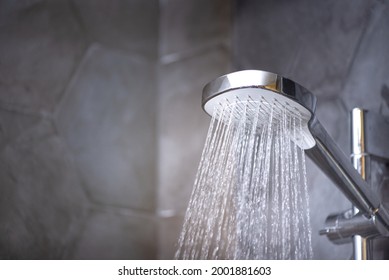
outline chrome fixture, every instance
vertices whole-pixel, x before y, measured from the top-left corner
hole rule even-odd
[[[326,234],[330,240],[336,243],[342,243],[354,239],[354,244],[366,243],[368,237],[379,236],[389,236],[389,212],[381,203],[379,195],[371,188],[365,180],[366,168],[365,162],[367,159],[364,144],[364,126],[355,126],[353,130],[356,135],[354,144],[353,157],[354,167],[348,158],[338,147],[320,123],[315,114],[316,106],[316,97],[306,89],[297,83],[273,73],[256,70],[246,70],[228,74],[217,78],[205,86],[202,97],[202,107],[208,114],[212,115],[215,104],[230,102],[234,100],[246,100],[263,101],[265,113],[267,109],[266,104],[272,103],[286,110],[292,114],[298,111],[303,121],[303,131],[301,136],[293,139],[320,168],[333,181],[356,208],[352,211],[334,215],[327,218],[325,229],[321,230],[319,234]],[[360,120],[363,110],[355,111],[355,123]],[[362,248],[368,248],[359,245],[355,245],[355,253],[360,255]],[[382,151],[376,147],[372,148],[374,153]],[[371,120],[364,119],[370,124]],[[377,143],[373,138],[372,144]],[[388,128],[388,138],[389,140],[389,126]]]
[[[386,143],[389,138],[389,124],[381,115],[358,108],[354,108],[351,113],[351,157],[353,166],[359,173],[362,179],[367,180],[370,174],[370,156],[375,156],[386,162],[389,162],[389,152],[387,147],[383,147],[383,143]],[[326,220],[326,227],[319,233],[324,234],[334,243],[339,243],[352,242],[354,250],[353,254],[353,258],[357,260],[363,260],[370,259],[372,255],[371,248],[371,239],[382,235],[387,236],[382,224],[377,223],[374,219],[374,216],[369,219],[363,218],[358,208],[355,207],[343,213],[330,215]]]
[[[366,162],[369,158],[366,152],[365,125],[364,119],[365,119],[365,111],[359,108],[355,108],[351,114],[351,154],[352,162],[354,167],[365,181],[367,180],[367,166]],[[353,255],[355,260],[366,260],[371,258],[370,246],[369,245],[370,241],[369,238],[370,236],[355,235],[352,237],[353,241]],[[352,209],[354,215],[358,215],[359,209],[355,205]]]

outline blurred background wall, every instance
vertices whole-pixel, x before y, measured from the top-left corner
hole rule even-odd
[[[292,1],[216,0],[81,0],[26,0],[20,1],[0,0],[0,259],[172,259],[210,120],[200,107],[202,86],[214,78],[233,70],[258,69],[273,71],[299,82],[318,96],[318,117],[338,144],[348,155],[348,111],[356,105],[388,115],[389,91],[389,10],[387,2],[377,0],[321,1],[296,0]],[[314,253],[316,259],[345,259],[351,256],[351,245],[336,246],[317,234],[328,214],[349,208],[349,203],[333,185],[312,163],[308,161],[308,181],[311,199],[311,213]],[[376,182],[384,192],[388,182],[385,168],[380,168]]]

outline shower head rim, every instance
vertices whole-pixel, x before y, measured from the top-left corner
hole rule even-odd
[[[290,99],[303,107],[310,112],[312,119],[316,108],[316,97],[308,90],[299,84],[289,79],[268,71],[258,70],[242,70],[223,75],[217,78],[205,85],[202,95],[202,107],[205,112],[209,114],[205,108],[205,105],[212,99],[224,93],[241,89],[254,88],[266,90]]]
[[[302,137],[295,138],[295,142],[303,149],[309,149],[316,145],[314,138],[310,130],[310,124],[315,120],[314,113],[316,106],[316,99],[314,95],[302,86],[288,79],[273,73],[260,70],[245,70],[234,72],[217,78],[206,85],[203,90],[202,99],[202,107],[205,112],[211,116],[214,116],[214,111],[221,105],[228,105],[240,102],[258,102],[266,104],[273,104],[279,108],[285,108],[289,114],[294,115],[296,111],[303,122]]]

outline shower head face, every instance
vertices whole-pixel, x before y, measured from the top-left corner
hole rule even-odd
[[[255,107],[259,118],[267,118],[270,114],[276,122],[284,114],[300,119],[301,125],[301,129],[298,135],[291,135],[292,140],[303,149],[309,149],[316,145],[316,143],[309,129],[308,124],[312,117],[316,101],[313,95],[299,85],[289,80],[272,73],[256,70],[247,70],[232,73],[218,78],[206,85],[203,91],[203,97],[202,102],[203,108],[209,115],[214,116],[216,110],[222,106],[232,106],[241,104],[245,106],[245,112],[247,115],[247,110],[254,110]]]

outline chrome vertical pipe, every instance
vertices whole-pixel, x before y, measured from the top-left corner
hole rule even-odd
[[[352,162],[354,167],[365,181],[367,180],[367,167],[368,155],[366,151],[365,134],[365,111],[359,108],[354,108],[351,113],[351,154]],[[355,235],[353,238],[353,258],[356,260],[366,260],[370,258],[370,240],[359,235]],[[355,205],[353,208],[353,213],[354,215],[358,214],[359,210]]]

